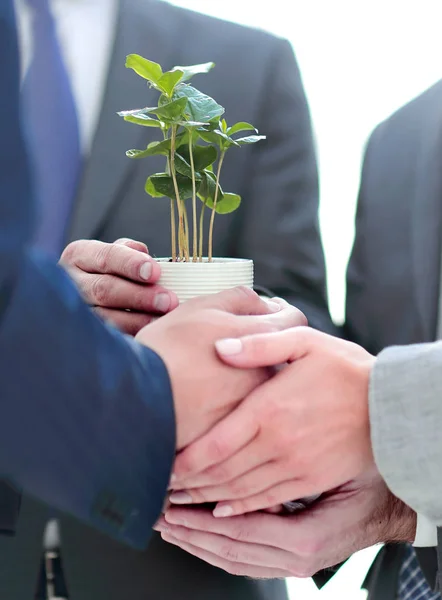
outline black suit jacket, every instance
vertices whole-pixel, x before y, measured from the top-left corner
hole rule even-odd
[[[252,122],[268,139],[252,148],[233,149],[227,157],[222,182],[224,189],[241,193],[243,200],[240,210],[233,214],[217,217],[214,245],[217,256],[249,257],[255,260],[256,283],[284,297],[301,308],[314,326],[331,331],[332,327],[327,308],[324,260],[318,229],[318,179],[309,113],[298,68],[288,42],[265,33],[207,17],[154,0],[123,0],[102,112],[89,161],[86,165],[70,229],[69,239],[90,238],[112,241],[120,237],[130,237],[147,243],[153,256],[169,255],[169,210],[167,201],[149,198],[144,192],[144,181],[150,173],[165,169],[162,159],[134,161],[126,158],[125,151],[130,148],[141,148],[157,137],[156,131],[126,123],[115,114],[120,110],[151,105],[157,97],[133,72],[124,68],[125,56],[135,52],[157,61],[165,67],[214,61],[217,67],[209,74],[195,79],[195,85],[224,105],[229,122],[244,120]],[[163,542],[156,535],[146,553],[135,552],[63,516],[60,521],[63,559],[70,600],[118,600],[130,596],[131,600],[226,600],[286,600],[285,584],[281,581],[254,581],[229,575]],[[8,554],[10,563],[19,565],[25,556],[27,565],[38,564],[39,557],[31,543],[25,545],[20,534],[16,541],[22,556]],[[29,508],[42,529],[47,515],[36,506]],[[29,581],[23,578],[23,598],[30,598]]]
[[[393,115],[374,131],[368,143],[363,167],[356,221],[356,237],[347,275],[347,305],[346,336],[376,354],[387,346],[435,341],[437,333],[442,227],[442,82],[439,82]],[[398,570],[403,548],[399,544],[386,548],[379,556],[366,582],[373,600],[390,600],[396,588]],[[418,549],[418,557],[433,586],[436,560],[436,551]]]

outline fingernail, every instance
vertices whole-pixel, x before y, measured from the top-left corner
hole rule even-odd
[[[193,501],[192,497],[186,492],[175,492],[170,495],[169,499],[171,503],[176,504],[191,504]]]
[[[152,272],[152,264],[149,262],[145,262],[140,268],[140,276],[143,280],[147,281],[150,279]]]
[[[277,303],[271,300],[267,300],[267,303],[271,312],[278,312],[281,310],[281,306]]]
[[[154,302],[154,309],[160,312],[166,312],[170,307],[170,299],[167,293],[160,293],[155,297]]]
[[[229,517],[233,515],[233,510],[232,506],[228,505],[223,505],[225,506],[218,506],[214,509],[213,514],[214,517],[218,518],[222,518]]]
[[[232,338],[230,339],[226,339],[220,340],[215,343],[217,349],[220,354],[227,356],[235,355],[240,354],[243,348],[243,342],[239,339]]]

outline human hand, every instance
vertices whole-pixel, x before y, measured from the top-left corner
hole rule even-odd
[[[221,519],[214,518],[208,509],[171,507],[155,526],[165,541],[178,546],[201,559],[232,574],[257,578],[298,577],[309,577],[323,569],[339,564],[357,551],[381,542],[414,541],[416,526],[416,514],[389,491],[375,468],[358,481],[353,481],[326,495],[310,508],[293,515],[272,515],[261,512]]]
[[[359,476],[373,465],[368,410],[368,388],[370,373],[375,359],[359,346],[308,328],[302,327],[270,335],[251,336],[238,340],[228,340],[217,344],[218,354],[226,364],[245,369],[292,362],[255,391],[233,412],[207,434],[179,455],[174,468],[174,489],[179,491],[170,496],[171,503],[186,504],[220,501],[214,512],[215,516],[226,517],[267,508],[294,499],[315,495],[337,487]]]
[[[65,268],[78,287],[85,300],[103,319],[108,321],[126,333],[134,335],[154,318],[170,311],[178,306],[178,299],[174,293],[156,285],[161,273],[160,265],[148,255],[148,249],[143,243],[128,239],[120,239],[112,244],[91,240],[81,240],[73,242],[66,247],[60,259],[60,265]]]
[[[234,408],[258,385],[264,382],[269,376],[268,369],[259,367],[241,370],[221,362],[215,351],[215,341],[226,336],[240,336],[260,332],[272,332],[307,323],[302,313],[282,300],[269,301],[262,299],[249,288],[236,288],[219,294],[189,300],[171,313],[142,329],[135,339],[154,350],[164,360],[170,376],[175,404],[177,428],[177,449],[181,449],[202,435]]]

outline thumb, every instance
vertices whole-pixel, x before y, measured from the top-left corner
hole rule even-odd
[[[219,340],[215,344],[218,355],[226,364],[242,368],[268,367],[298,360],[308,354],[318,342],[324,334],[307,327],[297,327],[275,333],[257,334],[235,339],[227,339]]]

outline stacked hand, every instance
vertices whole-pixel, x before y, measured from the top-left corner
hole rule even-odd
[[[113,244],[82,240],[69,245],[60,260],[96,312],[159,354],[168,368],[175,404],[178,454],[171,483],[171,503],[185,505],[218,502],[213,514],[199,507],[169,508],[156,526],[165,540],[231,573],[259,577],[307,576],[343,560],[355,551],[381,541],[414,540],[416,514],[390,493],[375,467],[371,447],[368,408],[368,385],[374,358],[358,346],[308,329],[304,315],[280,299],[266,302],[250,291],[242,288],[188,302],[179,307],[175,294],[157,285],[161,268],[149,255],[145,245],[131,240],[120,240]],[[277,514],[279,504],[314,494],[323,494],[311,507],[295,515]],[[255,512],[273,507],[272,512]]]
[[[362,475],[373,466],[368,413],[368,382],[374,358],[358,346],[304,327],[278,333],[246,337],[241,340],[224,340],[217,344],[218,354],[226,364],[244,369],[291,363],[249,395],[240,406],[207,434],[179,455],[175,466],[173,487],[182,491],[172,494],[171,502],[184,504],[222,501],[215,510],[215,516],[225,517],[267,508],[280,503],[330,490]]]
[[[264,367],[241,370],[220,361],[215,352],[215,342],[224,337],[237,337],[255,333],[272,332],[307,323],[302,313],[282,300],[268,302],[261,299],[252,290],[239,288],[223,293],[190,301],[176,309],[178,301],[175,295],[156,284],[160,275],[160,267],[148,254],[145,245],[129,240],[120,240],[113,244],[83,240],[67,246],[60,261],[76,283],[85,298],[102,317],[111,321],[128,333],[137,333],[136,340],[157,352],[165,362],[170,376],[175,404],[177,428],[177,448],[181,449],[206,432],[240,403],[242,399],[269,377],[269,370]],[[152,318],[175,309],[160,319]]]
[[[417,517],[414,512],[390,493],[376,470],[372,469],[362,477],[324,495],[321,500],[310,508],[295,515],[277,515],[258,512],[221,519],[214,517],[209,510],[198,508],[169,508],[154,528],[160,532],[164,540],[175,545],[207,562],[232,574],[257,578],[300,577],[310,577],[322,569],[333,566],[343,561],[356,551],[381,542],[414,541]]]

